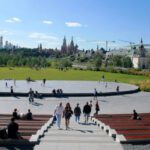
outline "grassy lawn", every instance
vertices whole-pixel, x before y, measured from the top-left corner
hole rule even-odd
[[[96,71],[88,71],[76,70],[60,71],[56,69],[49,68],[38,70],[33,69],[29,68],[16,68],[0,67],[0,79],[6,79],[10,78],[12,79],[23,80],[29,77],[32,79],[36,80],[40,80],[44,78],[45,78],[48,80],[87,80],[96,81],[100,80],[101,76],[104,75],[107,81],[112,81],[116,80],[120,82],[130,83],[134,83],[148,79],[148,77],[137,75],[130,75],[117,73],[113,73]]]

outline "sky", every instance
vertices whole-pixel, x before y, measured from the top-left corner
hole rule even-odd
[[[78,44],[79,49],[96,49],[97,45],[100,47],[106,47],[106,41],[108,41],[108,49],[116,48],[129,45],[129,43],[124,41],[135,42],[133,43],[139,44],[142,37],[143,38],[143,42],[147,44],[150,43],[150,34],[149,30],[150,26],[150,10],[149,12],[150,4],[150,0],[0,0],[0,35],[2,35],[5,41],[7,40],[22,47],[29,47],[33,48],[37,47],[39,43],[42,43],[43,48],[56,48],[60,49],[64,36],[66,37],[68,45],[73,35],[74,42]]]

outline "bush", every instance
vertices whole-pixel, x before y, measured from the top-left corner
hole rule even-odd
[[[140,88],[143,92],[144,91],[150,92],[150,80],[146,80],[140,83]]]

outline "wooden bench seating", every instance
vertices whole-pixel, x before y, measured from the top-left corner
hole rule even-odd
[[[127,143],[128,142],[143,142],[145,141],[150,143],[150,113],[140,113],[142,114],[138,114],[142,117],[142,120],[132,120],[131,118],[132,114],[112,114],[96,115],[94,116],[95,118],[103,123],[104,123],[105,126],[109,126],[111,130],[112,129],[115,129],[116,133],[116,136],[123,135],[125,138]],[[107,129],[109,129],[108,127]]]
[[[29,120],[21,119],[16,120],[16,121],[19,125],[19,133],[21,137],[21,139],[15,139],[17,140],[11,139],[0,139],[0,145],[3,145],[3,143],[8,144],[8,145],[12,143],[15,144],[15,140],[17,142],[16,145],[18,142],[18,140],[20,144],[26,143],[31,144],[30,140],[32,135],[36,135],[37,134],[37,130],[38,132],[44,125],[52,116],[53,115],[42,115],[38,114],[40,115],[33,115],[33,120]],[[9,123],[11,118],[12,118],[12,115],[10,114],[0,114],[0,129],[6,128]]]

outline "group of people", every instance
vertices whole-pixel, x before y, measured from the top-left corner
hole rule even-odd
[[[12,114],[12,117],[15,119],[23,119],[32,120],[33,118],[32,117],[32,113],[30,109],[27,110],[29,111],[25,114],[20,113],[19,115],[17,108],[15,108]]]
[[[15,120],[22,119],[31,120],[33,119],[31,110],[29,108],[27,113],[23,115],[24,114],[19,114],[17,109],[15,108],[12,114],[12,117],[9,124],[8,124],[6,128],[1,130],[0,133],[0,138],[8,138],[15,139],[19,139],[21,138],[19,132],[18,133],[19,129],[19,125],[16,121],[15,123]]]
[[[19,126],[18,123],[15,122],[16,119],[23,119],[32,120],[33,119],[31,110],[29,108],[27,113],[23,115],[24,114],[18,114],[18,110],[15,108],[12,114],[11,122],[9,123],[7,129],[8,127],[8,138],[16,139],[20,138],[18,130],[19,130]]]
[[[61,101],[59,104],[60,105],[57,105],[54,111],[54,114],[53,123],[56,121],[58,129],[62,129],[60,127],[61,123],[61,119],[62,117],[65,118],[66,131],[67,130],[69,129],[70,119],[73,114],[74,114],[75,118],[75,120],[78,124],[79,123],[81,114],[82,113],[81,109],[79,105],[79,104],[78,102],[76,106],[73,111],[70,105],[70,103],[66,103],[66,105],[64,108]],[[89,105],[89,101],[88,103],[87,101],[83,108],[83,112],[85,119],[85,124],[88,124],[88,122],[92,109],[92,102],[91,100]],[[100,109],[98,101],[97,101],[95,105],[95,114],[98,114],[98,112]]]
[[[61,89],[53,89],[52,92],[54,96],[61,96],[63,94],[63,90]]]

